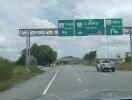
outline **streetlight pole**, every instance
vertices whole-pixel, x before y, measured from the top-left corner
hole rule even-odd
[[[130,34],[130,43],[131,55],[131,63],[132,61],[132,33],[131,29],[129,30]]]
[[[29,48],[28,46],[28,51],[29,63],[29,68],[30,66],[30,59],[31,61],[30,53],[30,31],[28,31],[29,37],[28,36],[29,40],[29,44],[28,42]]]
[[[28,29],[26,32],[26,68],[29,73],[29,61],[28,50],[29,46],[27,45],[29,44],[28,37]]]
[[[29,70],[30,64],[30,31],[28,29],[26,32],[26,66],[27,72],[31,71]]]

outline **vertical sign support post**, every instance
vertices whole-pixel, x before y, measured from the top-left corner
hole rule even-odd
[[[27,72],[29,70],[28,67],[29,67],[28,64],[29,63],[28,60],[28,30],[26,30],[26,66]]]
[[[131,63],[132,61],[132,31],[130,27],[129,31],[130,37],[130,48],[131,50],[130,49],[131,53]]]
[[[109,61],[110,57],[110,51],[109,48],[110,50],[109,43],[109,39],[107,35],[107,58]]]
[[[29,72],[30,62],[30,32],[27,28],[26,33],[26,66],[27,72]]]
[[[29,37],[29,50],[28,48],[29,52],[27,53],[29,53],[28,57],[29,55],[29,57],[28,61],[29,59],[29,66],[30,68],[30,30],[28,31]],[[28,70],[29,72],[29,69]]]

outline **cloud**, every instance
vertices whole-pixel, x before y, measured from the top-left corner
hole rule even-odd
[[[56,50],[57,52],[58,58],[61,58],[64,54],[63,55],[64,52],[60,49]]]
[[[19,51],[18,49],[12,48],[0,48],[0,51],[8,53],[14,53],[15,51],[15,53]]]
[[[40,19],[36,17],[31,17],[33,18],[29,19],[27,23],[28,23],[27,28],[55,28],[56,26],[51,22],[46,19]]]
[[[130,0],[75,0],[22,0],[1,0],[0,7],[0,56],[3,56],[13,60],[17,60],[21,50],[26,47],[25,46],[25,38],[18,35],[18,29],[21,28],[50,28],[57,27],[57,20],[62,19],[76,19],[80,18],[84,19],[93,18],[107,18],[111,17],[116,18],[123,18],[123,22],[125,26],[130,26],[132,25],[131,21],[132,15],[130,12],[132,11],[132,5],[131,7],[132,1]],[[31,38],[31,44],[35,43],[35,42],[39,44],[47,44],[51,46],[54,50],[58,51],[59,57],[69,55],[81,57],[86,53],[92,50],[98,50],[98,57],[102,57],[107,55],[107,37],[105,36],[89,36],[85,37],[35,37]],[[113,56],[117,53],[120,52],[130,51],[129,37],[128,35],[125,35],[121,36],[109,36],[109,46],[111,55]],[[7,6],[8,3],[8,8]]]
[[[5,43],[7,40],[5,36],[1,35],[0,36],[0,43],[1,45]]]
[[[131,5],[132,1],[130,0],[124,0],[126,1],[122,0],[80,0],[82,1],[78,1],[76,2],[76,6],[74,10],[74,11],[76,15],[75,14],[75,18],[123,18],[124,22],[124,25],[132,25],[129,21],[131,20],[132,15],[129,13],[132,11],[132,7]]]

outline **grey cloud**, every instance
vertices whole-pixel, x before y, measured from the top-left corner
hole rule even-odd
[[[0,51],[0,56],[2,56],[15,60],[19,58],[20,52],[24,47],[25,49],[25,38],[20,37],[18,34],[18,29],[21,28],[26,28],[26,25],[30,25],[30,27],[35,27],[37,28],[46,26],[46,27],[50,26],[54,27],[57,26],[57,20],[60,19],[68,19],[89,18],[101,18],[118,17],[123,18],[124,25],[131,26],[131,22],[132,14],[130,13],[132,9],[131,5],[132,1],[130,0],[75,0],[23,0],[1,0],[0,7],[0,48],[4,47],[3,51]],[[90,36],[86,37],[40,37],[32,38],[31,41],[32,44],[36,42],[39,44],[47,44],[51,46],[54,50],[58,51],[59,55],[59,57],[64,56],[71,55],[81,57],[86,53],[90,51],[91,50],[98,50],[98,53],[99,57],[103,57],[107,55],[107,40],[105,36]],[[113,56],[119,52],[124,52],[130,50],[129,37],[124,35],[122,36],[109,37],[109,43],[112,57]],[[2,38],[3,36],[5,40],[1,42]],[[17,50],[14,52],[11,50]],[[8,52],[12,51],[12,53]],[[8,48],[8,50],[5,49]]]

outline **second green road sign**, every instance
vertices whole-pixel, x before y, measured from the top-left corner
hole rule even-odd
[[[123,33],[123,26],[122,19],[106,19],[106,35],[122,35]]]
[[[97,34],[104,34],[104,19],[81,19],[79,20],[75,20],[75,36],[86,36],[92,34],[90,35]]]

